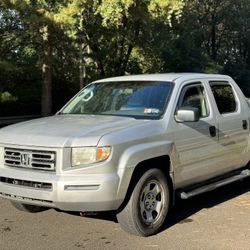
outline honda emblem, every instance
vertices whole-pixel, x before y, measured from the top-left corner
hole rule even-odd
[[[21,153],[20,160],[21,165],[27,167],[31,166],[30,165],[31,159],[30,154],[25,153]]]

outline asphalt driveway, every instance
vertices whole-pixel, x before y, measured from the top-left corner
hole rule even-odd
[[[190,249],[223,249],[227,250],[232,249],[250,249],[250,179],[248,179],[186,201],[178,201],[176,206],[169,216],[168,222],[160,234],[146,238],[137,237],[127,234],[120,228],[113,215],[109,213],[105,213],[86,217],[82,217],[77,213],[67,213],[50,210],[41,213],[33,214],[18,211],[6,200],[0,199],[0,249],[26,249],[69,249],[73,250],[86,249]]]

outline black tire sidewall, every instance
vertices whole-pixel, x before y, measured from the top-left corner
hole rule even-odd
[[[140,233],[140,234],[144,236],[148,236],[154,234],[156,234],[160,229],[165,221],[168,212],[169,204],[169,191],[167,178],[166,178],[161,170],[157,169],[150,169],[142,175],[135,187],[132,194],[131,198],[133,215],[137,229]],[[164,198],[164,203],[162,209],[160,217],[155,222],[148,224],[146,224],[142,218],[140,210],[140,199],[141,193],[146,183],[151,180],[155,180],[159,182],[161,184],[164,195],[163,200]]]

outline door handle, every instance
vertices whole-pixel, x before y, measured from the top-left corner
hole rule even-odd
[[[210,126],[209,129],[210,135],[211,137],[215,137],[216,135],[216,127],[214,126]]]
[[[242,120],[242,127],[245,131],[248,127],[248,123],[247,120]]]

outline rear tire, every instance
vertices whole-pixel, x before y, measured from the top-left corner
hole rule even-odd
[[[14,207],[20,211],[28,212],[32,213],[36,213],[44,211],[50,209],[46,207],[32,205],[20,203],[18,202],[11,201],[11,203]]]
[[[158,233],[165,221],[169,208],[169,188],[167,179],[161,170],[155,168],[148,170],[135,181],[136,182],[133,189],[128,201],[123,208],[117,215],[117,219],[123,229],[131,234],[142,236],[149,236]]]

